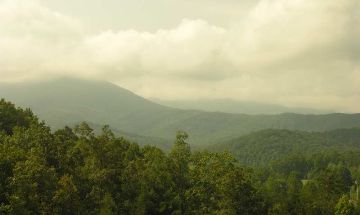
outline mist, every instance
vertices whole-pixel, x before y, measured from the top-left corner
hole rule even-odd
[[[130,3],[125,1],[102,3],[103,7],[98,7],[97,21],[92,22],[86,11],[86,2],[76,0],[74,4],[51,1],[16,0],[8,1],[2,0],[0,6],[0,82],[18,82],[54,79],[60,77],[73,77],[108,81],[128,89],[144,97],[166,100],[226,99],[276,104],[290,106],[336,110],[344,112],[360,112],[360,73],[359,56],[360,46],[357,41],[359,37],[360,5],[357,0],[332,1],[322,0],[317,1],[305,0],[288,1],[282,0],[263,0],[244,3],[228,0],[223,3],[207,2],[205,8],[198,7],[205,1],[179,3],[175,1],[168,3],[158,0],[150,5],[141,1]],[[135,13],[118,15],[114,9],[109,14],[103,13],[105,8],[118,8],[122,12],[124,7]],[[89,1],[90,13],[96,13],[97,1]],[[166,12],[161,12],[159,5],[164,5]],[[180,12],[173,12],[178,4]],[[168,22],[161,21],[171,16]],[[114,19],[112,26],[109,17]],[[146,14],[140,11],[152,11]]]

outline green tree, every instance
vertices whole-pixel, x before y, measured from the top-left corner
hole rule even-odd
[[[9,196],[12,214],[36,214],[40,213],[45,214],[49,214],[53,213],[52,200],[53,193],[56,189],[57,177],[54,169],[47,166],[43,155],[35,149],[30,151],[30,152],[25,161],[18,161],[14,168],[10,186],[11,186],[12,192],[10,198]]]
[[[353,204],[350,201],[349,197],[347,195],[343,195],[339,200],[336,205],[335,210],[335,215],[355,215],[355,208]]]
[[[29,127],[31,123],[36,123],[37,119],[29,108],[24,110],[20,108],[16,108],[15,105],[10,102],[8,102],[1,98],[0,103],[0,131],[4,131],[8,134],[12,134],[13,132],[13,128],[17,126],[20,127]]]
[[[61,214],[79,214],[80,212],[81,204],[79,195],[78,190],[73,180],[73,176],[69,175],[64,175],[59,179],[58,183],[58,187],[53,196],[53,201],[55,205],[56,210],[56,213]]]
[[[184,213],[186,209],[186,202],[185,193],[188,188],[189,184],[189,166],[191,154],[190,145],[186,141],[188,138],[188,134],[185,132],[179,131],[176,136],[176,140],[174,145],[169,155],[173,165],[173,170],[172,168],[174,180],[177,188],[178,200],[180,207],[180,213]]]
[[[190,185],[186,192],[187,204],[187,211],[191,214],[264,214],[264,206],[262,200],[256,191],[252,186],[250,181],[248,172],[244,169],[238,166],[235,159],[230,155],[226,153],[219,153],[199,152],[192,155],[192,162],[190,166]]]
[[[106,193],[102,201],[101,200],[100,212],[99,210],[99,215],[111,215],[116,214],[117,209],[116,206],[116,205],[112,197],[109,193]]]

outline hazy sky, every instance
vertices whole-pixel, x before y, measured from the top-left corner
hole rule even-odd
[[[360,112],[360,0],[177,0],[43,0],[0,0],[0,81],[22,81],[43,79],[67,76],[106,80],[116,83],[145,97],[164,99],[232,98],[230,99],[275,103],[284,105],[330,109],[345,111]]]

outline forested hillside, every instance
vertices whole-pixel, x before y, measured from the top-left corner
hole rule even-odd
[[[221,151],[226,150],[230,152],[242,163],[249,165],[262,166],[266,165],[272,161],[281,159],[289,155],[296,154],[311,155],[316,153],[334,151],[338,151],[340,152],[360,149],[360,128],[354,128],[350,129],[340,129],[322,132],[308,132],[302,131],[280,130],[271,129],[254,132],[229,141],[219,143],[211,147],[214,150]]]
[[[349,152],[335,151],[324,153],[318,153],[307,157],[300,154],[286,157],[271,163],[262,168],[256,168],[253,177],[253,181],[254,185],[262,195],[264,202],[270,206],[267,210],[267,214],[279,214],[283,215],[292,214],[329,215],[333,214],[338,215],[356,215],[360,214],[359,209],[358,182],[360,178],[360,149]]]
[[[276,140],[285,139],[280,145],[285,146],[288,140],[299,137],[299,144],[311,140],[312,145],[321,146],[325,144],[354,149],[350,151],[337,150],[309,155],[305,149],[304,154],[290,155],[285,151],[278,152],[288,154],[260,168],[249,168],[243,162],[239,162],[226,152],[213,153],[204,151],[192,152],[187,141],[188,135],[184,132],[177,132],[172,148],[168,154],[153,146],[142,146],[117,136],[105,125],[97,135],[87,123],[81,123],[72,128],[66,127],[53,131],[36,117],[29,109],[16,108],[12,103],[0,100],[0,214],[137,214],[196,214],[262,215],[315,214],[326,215],[359,214],[356,180],[360,180],[360,149],[355,145],[359,138],[357,129],[340,130],[323,133],[315,133],[267,130],[262,133],[276,133]],[[327,143],[324,138],[332,139],[335,141]],[[268,144],[266,138],[262,138],[264,145]]]
[[[67,78],[38,83],[0,84],[0,96],[12,101],[23,107],[30,107],[42,119],[55,129],[61,128],[67,125],[72,126],[84,121],[94,125],[108,124],[117,131],[123,131],[122,134],[130,133],[139,136],[160,138],[169,144],[175,132],[182,129],[190,134],[189,142],[197,146],[212,143],[233,139],[253,131],[272,128],[311,131],[322,131],[340,128],[360,127],[360,114],[337,114],[315,115],[292,114],[266,115],[257,115],[235,114],[189,110],[182,110],[163,106],[147,100],[113,84],[105,82],[80,80]]]

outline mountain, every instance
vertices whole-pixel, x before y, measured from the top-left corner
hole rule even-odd
[[[122,137],[126,139],[127,140],[137,143],[141,146],[149,145],[153,145],[165,151],[169,151],[171,148],[173,144],[174,140],[170,140],[161,138],[159,137],[145,136],[132,133],[121,130],[111,127],[112,132],[118,137]],[[103,125],[100,125],[87,122],[92,129],[94,130],[95,134],[99,135],[102,131]]]
[[[146,112],[153,114],[168,109],[144,99],[127,90],[106,82],[88,81],[76,79],[64,78],[45,82],[37,82],[12,84],[0,83],[0,96],[15,103],[20,106],[30,108],[43,120],[53,128],[57,129],[68,125],[73,126],[78,123],[86,120],[96,132],[100,131],[103,125],[107,124],[114,125],[117,118],[123,117],[127,115],[135,115],[139,112]],[[114,126],[110,127],[116,135],[124,137],[132,141],[138,142],[140,144],[155,144],[161,148],[168,149],[172,141],[157,137],[144,136],[124,131],[120,127]]]
[[[226,150],[233,154],[241,163],[254,166],[263,166],[268,165],[270,161],[280,160],[290,155],[312,155],[316,153],[321,153],[334,151],[339,152],[358,150],[360,149],[360,128],[352,128],[350,129],[338,129],[330,131],[320,132],[293,131],[287,130],[270,129],[258,131],[212,146],[211,149],[215,151],[222,151]]]
[[[54,127],[61,127],[68,124],[78,123],[79,121],[88,119],[92,122],[98,124],[105,124],[125,118],[129,115],[134,115],[145,112],[148,114],[154,114],[161,113],[169,109],[157,104],[153,103],[142,98],[127,90],[107,82],[88,81],[76,79],[63,78],[46,82],[38,82],[14,84],[0,84],[0,96],[12,101],[21,106],[31,107],[40,117],[45,120]]]
[[[205,99],[193,100],[167,100],[151,99],[155,102],[167,106],[187,110],[191,109],[196,110],[201,110],[211,112],[237,113],[257,115],[260,114],[273,114],[290,113],[313,114],[326,114],[334,111],[316,109],[306,108],[293,107],[289,107],[273,104],[261,103],[257,102],[239,101],[227,99],[221,99],[209,100]]]
[[[190,142],[199,145],[229,140],[250,132],[269,128],[311,131],[322,131],[340,128],[360,127],[360,114],[338,114],[313,115],[295,114],[259,115],[236,114],[190,110],[183,110],[164,106],[145,99],[131,92],[116,85],[106,82],[71,79],[65,78],[45,82],[9,84],[0,83],[0,96],[23,107],[29,107],[41,118],[54,128],[58,128],[67,125],[72,125],[84,121],[97,125],[109,124],[111,128],[140,136],[160,138],[170,142],[174,137],[177,130],[184,130],[190,134]]]

